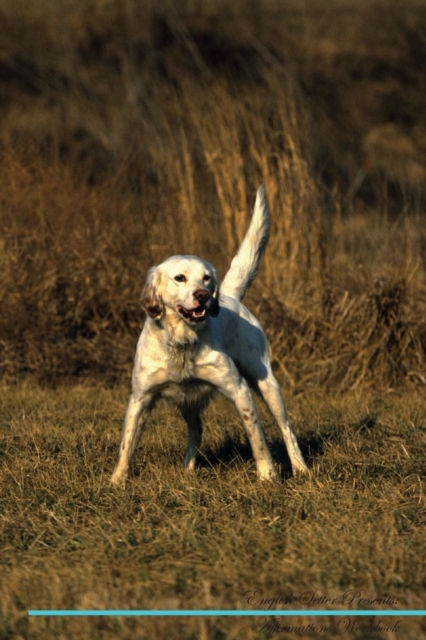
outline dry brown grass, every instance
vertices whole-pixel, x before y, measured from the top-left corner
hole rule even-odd
[[[2,489],[1,568],[2,638],[20,638],[173,638],[261,638],[265,635],[252,631],[253,621],[236,619],[210,620],[55,619],[28,619],[26,609],[251,608],[243,596],[247,590],[257,590],[265,598],[313,590],[332,599],[351,589],[360,590],[365,597],[393,597],[398,605],[373,608],[422,608],[425,596],[425,519],[423,454],[426,418],[424,399],[415,394],[374,396],[350,394],[342,398],[309,395],[288,399],[293,424],[313,472],[309,478],[288,479],[281,485],[259,485],[248,446],[236,415],[221,401],[206,413],[206,435],[200,466],[195,474],[185,475],[181,467],[185,445],[185,428],[180,418],[161,406],[144,437],[135,461],[133,473],[125,491],[112,492],[107,481],[116,460],[127,390],[77,387],[67,390],[6,390],[1,399],[2,430],[0,485]],[[277,428],[263,412],[274,457],[287,477],[288,461]],[[418,640],[426,630],[420,619],[400,620],[402,638]],[[333,629],[322,638],[362,638],[360,633],[340,634],[335,620],[322,620]],[[384,640],[388,635],[380,633],[373,637]],[[348,608],[362,608],[353,603]]]
[[[400,608],[420,608],[425,597],[424,478],[421,447],[425,431],[426,336],[425,227],[426,109],[424,88],[426,14],[423,2],[305,3],[304,9],[280,3],[140,2],[6,2],[0,8],[0,372],[3,385],[1,424],[1,566],[2,638],[263,638],[248,620],[27,620],[27,608],[234,608],[247,607],[243,593],[253,587],[267,596],[313,589],[331,597],[353,587],[373,596],[393,594]],[[193,477],[181,473],[184,435],[177,417],[163,407],[143,441],[126,493],[112,493],[107,481],[116,459],[133,355],[143,318],[137,302],[147,268],[174,253],[196,253],[215,263],[223,276],[248,224],[257,186],[264,181],[273,217],[269,248],[247,301],[269,334],[275,369],[284,386],[294,426],[313,470],[311,478],[289,479],[285,453],[268,415],[264,417],[275,460],[282,464],[283,486],[261,487],[255,481],[251,456],[234,416],[221,404],[209,410],[202,466]],[[426,630],[420,620],[403,621],[403,639],[418,640]],[[335,622],[329,621],[328,639],[342,636]]]
[[[366,20],[375,24],[386,15],[380,8],[337,12],[337,24],[352,26],[347,44],[342,43],[339,30],[328,35],[335,48],[326,56],[318,25],[324,24],[318,6],[312,14],[263,12],[263,21],[276,23],[267,42],[254,11],[238,7],[229,16],[206,8],[200,15],[187,4],[185,12],[128,2],[124,13],[116,5],[94,6],[86,14],[79,5],[65,5],[62,20],[51,2],[21,14],[15,4],[5,5],[1,78],[8,96],[1,125],[0,169],[2,241],[0,247],[1,274],[0,364],[2,377],[11,382],[25,377],[43,383],[84,376],[112,382],[129,375],[133,346],[143,320],[136,304],[146,268],[173,253],[197,253],[215,262],[224,273],[246,229],[257,185],[265,182],[274,222],[270,244],[249,303],[257,305],[274,347],[275,362],[295,389],[317,384],[346,389],[371,384],[388,387],[425,382],[425,235],[422,210],[423,187],[376,165],[355,193],[352,186],[363,157],[363,144],[355,141],[376,126],[375,100],[345,108],[346,125],[356,127],[350,139],[339,114],[329,115],[330,105],[346,95],[337,69],[331,98],[313,94],[312,74],[321,72],[320,86],[338,60],[360,82],[354,70],[364,62],[370,32],[357,31]],[[392,68],[365,72],[371,96],[386,92],[389,73],[397,77],[410,61],[408,35],[419,34],[424,14],[413,6],[405,17],[394,6],[394,18],[371,56],[376,66],[386,62]],[[302,32],[298,75],[287,59],[296,27]],[[416,116],[404,134],[421,144],[422,112],[412,96]],[[398,28],[400,47],[389,61],[385,54]],[[325,157],[325,149],[336,154],[351,144],[354,150],[346,159]],[[357,109],[362,107],[366,122],[365,133],[357,124]],[[411,158],[422,166],[421,149]],[[413,88],[418,85],[416,71],[411,71]],[[232,40],[227,29],[238,24]]]

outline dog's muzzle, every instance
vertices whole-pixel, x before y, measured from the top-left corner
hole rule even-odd
[[[197,307],[194,309],[188,309],[178,304],[177,309],[178,313],[186,320],[189,320],[190,322],[199,323],[204,321],[207,311],[207,307]]]
[[[210,292],[206,289],[199,289],[194,292],[193,296],[197,302],[196,306],[190,309],[186,308],[181,305],[177,305],[176,309],[179,314],[186,320],[190,322],[199,323],[204,322],[208,308],[207,306],[210,301]]]

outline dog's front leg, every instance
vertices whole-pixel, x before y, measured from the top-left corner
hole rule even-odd
[[[245,380],[241,378],[240,383],[232,393],[228,395],[233,401],[242,419],[243,424],[251,446],[256,465],[258,478],[261,480],[276,480],[277,476],[263,430],[258,413],[249,388]]]
[[[111,478],[111,483],[116,486],[124,484],[127,478],[131,461],[139,439],[142,428],[145,424],[151,402],[151,398],[147,396],[139,397],[133,394],[130,399],[126,414],[122,435],[118,462]]]
[[[200,368],[199,377],[208,381],[212,384],[224,395],[233,401],[241,418],[253,452],[257,470],[257,474],[260,480],[276,480],[277,476],[255,404],[247,382],[241,376],[232,360],[225,357],[223,353],[215,352],[215,358],[210,366]]]

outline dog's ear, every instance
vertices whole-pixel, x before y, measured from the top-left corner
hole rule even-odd
[[[160,274],[157,267],[152,267],[148,272],[146,282],[140,298],[140,304],[149,316],[154,319],[160,319],[164,312],[164,304],[159,291],[160,287]]]
[[[216,271],[214,268],[213,273],[213,291],[211,295],[211,303],[210,307],[209,312],[212,317],[217,317],[220,311],[219,298],[219,291],[218,276]]]

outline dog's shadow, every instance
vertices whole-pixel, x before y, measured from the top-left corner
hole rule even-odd
[[[339,425],[319,427],[315,432],[309,432],[298,439],[300,449],[308,468],[312,468],[315,462],[325,454],[325,450],[330,446],[337,445],[347,440],[349,434],[360,433],[365,437],[369,437],[377,425],[377,420],[374,416],[367,414],[354,423],[347,425]],[[241,461],[247,464],[254,461],[251,447],[248,441],[243,439],[236,440],[228,434],[222,442],[214,447],[208,446],[199,453],[198,466],[206,468],[214,468],[220,466],[232,466],[237,461]],[[283,480],[293,476],[291,464],[286,447],[282,440],[279,436],[269,441],[269,446],[273,460],[281,465],[281,476]]]
[[[353,423],[329,425],[319,425],[315,431],[309,432],[297,438],[300,449],[308,468],[312,468],[317,460],[321,458],[329,447],[337,446],[346,443],[348,439],[353,439],[355,434],[360,434],[364,438],[372,438],[378,423],[376,417],[368,414]],[[247,466],[254,463],[253,453],[248,440],[227,434],[220,442],[214,445],[209,444],[203,445],[198,454],[196,467],[204,469],[231,468],[242,462]],[[285,480],[293,476],[291,464],[286,447],[279,435],[267,442],[274,462],[281,467],[281,479]],[[172,456],[170,450],[156,453],[157,457],[164,457],[165,462],[170,463],[171,456],[177,466],[181,465],[182,447],[175,447]],[[134,475],[139,476],[142,470],[135,464]]]
[[[241,461],[247,464],[254,461],[251,446],[247,440],[236,440],[229,435],[214,448],[209,446],[200,451],[197,463],[200,468],[215,468],[220,466],[224,466],[228,467],[233,466],[236,462]],[[306,461],[308,468],[312,467],[315,460],[323,454],[325,444],[328,440],[327,434],[319,436],[309,435],[303,438],[298,438],[299,446],[304,459]],[[268,442],[268,445],[274,462],[279,463],[281,467],[281,478],[284,480],[293,476],[290,459],[284,442],[278,437]]]

